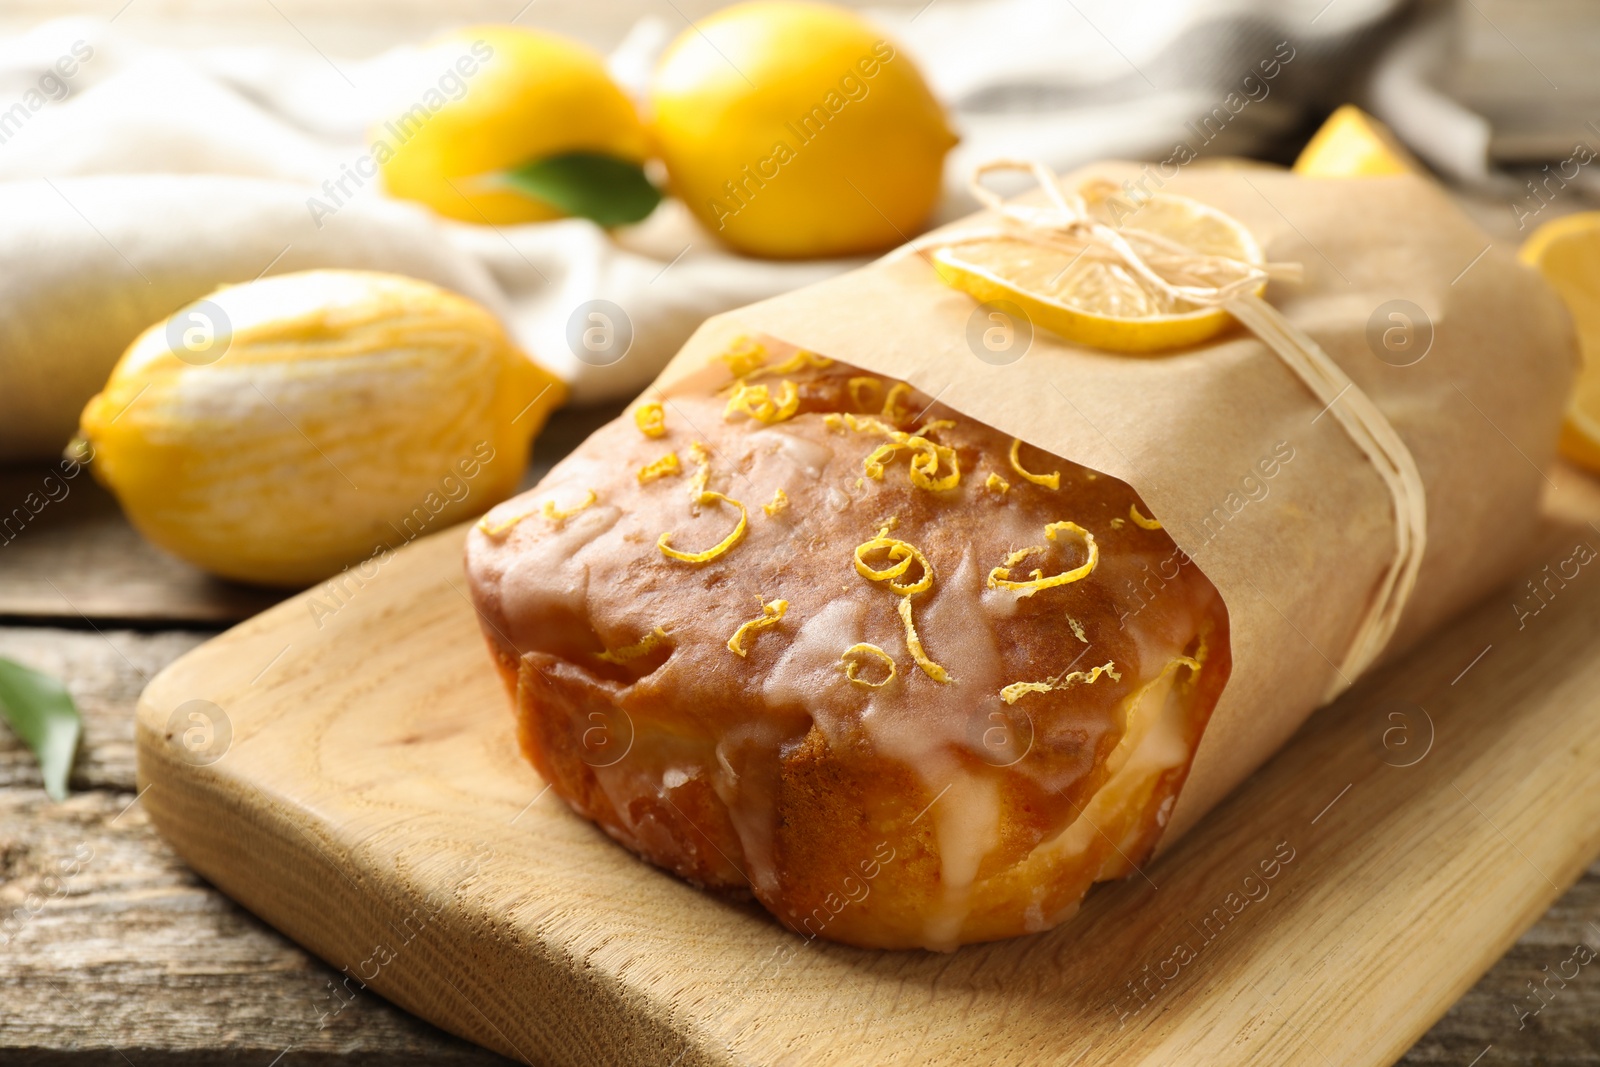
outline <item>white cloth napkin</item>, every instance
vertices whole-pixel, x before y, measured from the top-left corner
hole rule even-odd
[[[176,49],[136,39],[103,22],[68,18],[0,45],[0,460],[29,452],[19,442],[59,432],[63,416],[24,408],[45,363],[67,365],[86,400],[136,331],[223,283],[316,266],[366,267],[415,274],[471,294],[501,315],[526,349],[568,381],[578,403],[625,397],[644,386],[704,317],[846,270],[857,261],[765,262],[731,254],[670,199],[645,223],[610,233],[582,220],[500,227],[457,224],[385,195],[377,178],[355,180],[370,123],[438,77],[410,46],[358,60],[281,47]],[[1112,0],[935,0],[927,5],[870,12],[913,57],[951,110],[964,141],[950,157],[940,220],[971,209],[964,179],[976,162],[1002,155],[1040,158],[1061,169],[1102,157],[1171,158],[1180,144],[1207,154],[1252,152],[1296,125],[1352,57],[1367,48],[1398,0],[1152,0],[1138,5]],[[570,321],[595,299],[623,308],[633,337],[626,356],[605,366],[580,358],[568,339]],[[654,56],[682,26],[647,17],[613,51],[609,65],[624,88],[641,95]],[[335,213],[314,218],[312,197],[327,205],[340,178],[346,183]]]

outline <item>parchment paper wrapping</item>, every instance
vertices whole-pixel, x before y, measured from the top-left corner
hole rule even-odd
[[[1254,335],[1236,327],[1208,345],[1166,356],[1131,357],[1084,349],[1038,329],[1024,358],[1000,367],[977,358],[967,339],[976,301],[941,283],[923,257],[892,255],[860,270],[711,319],[656,381],[663,392],[741,333],[766,333],[879,374],[903,379],[966,414],[1031,444],[1129,482],[1219,590],[1230,612],[1234,671],[1205,734],[1162,845],[1169,844],[1271,754],[1322,701],[1395,545],[1392,501],[1379,476],[1309,392]],[[1386,658],[1509,577],[1528,557],[1538,520],[1538,499],[1577,358],[1570,323],[1554,292],[1470,223],[1435,184],[1416,177],[1319,181],[1269,169],[1195,170],[1162,188],[1212,204],[1247,225],[1271,261],[1303,263],[1304,282],[1269,286],[1267,299],[1318,342],[1375,401],[1411,449],[1427,486],[1428,544],[1420,578]],[[1375,310],[1398,298],[1419,306],[1431,322],[1432,344],[1410,367],[1379,359],[1367,337]],[[1138,178],[1131,166],[1107,164],[1066,177],[1069,188],[1092,176]],[[1380,315],[1375,334],[1399,323]],[[1286,442],[1294,455],[1272,469]],[[980,214],[951,229],[992,221]],[[1419,348],[1428,322],[1417,322]]]

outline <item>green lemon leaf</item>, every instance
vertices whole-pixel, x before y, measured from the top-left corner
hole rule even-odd
[[[585,218],[607,227],[640,221],[650,214],[662,198],[660,191],[647,179],[642,165],[607,155],[585,152],[574,152],[530,162],[502,173],[498,182],[544,202],[569,216]]]
[[[0,716],[34,753],[40,764],[47,794],[55,801],[65,800],[67,780],[81,733],[81,719],[77,708],[66,688],[56,679],[8,659],[0,658]]]

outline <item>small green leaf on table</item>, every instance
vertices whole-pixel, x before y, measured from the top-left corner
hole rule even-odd
[[[8,659],[0,658],[0,716],[34,753],[41,767],[47,794],[56,801],[65,800],[68,777],[81,733],[81,717],[71,696],[63,684],[54,678]]]
[[[574,152],[530,162],[504,172],[498,177],[501,183],[542,201],[569,216],[585,218],[607,227],[637,222],[648,216],[662,199],[661,192],[649,181],[641,164],[598,153]]]

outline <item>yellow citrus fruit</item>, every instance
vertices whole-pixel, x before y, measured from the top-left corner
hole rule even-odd
[[[307,271],[225,288],[148,329],[124,353],[103,390],[87,404],[80,431],[93,450],[93,472],[118,498],[132,523],[153,543],[217,575],[261,584],[301,586],[485,511],[515,491],[525,468],[530,440],[565,393],[560,383],[513,345],[496,319],[476,303],[427,283],[394,275],[348,271]]]
[[[446,217],[474,223],[511,224],[561,218],[560,210],[530,195],[496,185],[494,175],[519,165],[573,152],[589,152],[642,164],[648,153],[648,141],[635,106],[609,77],[599,56],[584,46],[554,34],[508,26],[477,26],[457,31],[430,44],[419,61],[419,95],[373,127],[368,136],[388,191],[394,196],[420,201]]]
[[[1583,362],[1568,408],[1560,440],[1560,449],[1566,457],[1593,471],[1600,472],[1600,212],[1582,212],[1549,222],[1538,228],[1520,250],[1520,259],[1539,270],[1561,296],[1574,320]]]
[[[983,301],[1011,301],[1035,324],[1083,346],[1126,353],[1151,352],[1198,344],[1228,327],[1232,317],[1221,308],[1199,308],[1175,301],[1151,287],[1119,261],[1109,256],[1069,252],[1011,240],[997,239],[940,247],[933,255],[934,268],[945,282]],[[1249,231],[1225,214],[1189,198],[1157,193],[1135,208],[1118,197],[1087,197],[1089,212],[1107,224],[1151,232],[1170,239],[1198,253],[1261,264],[1262,252]]]
[[[1309,177],[1336,178],[1378,177],[1405,174],[1425,174],[1425,169],[1384,124],[1351,104],[1340,107],[1326,120],[1299,155],[1293,167],[1294,172]]]
[[[877,251],[902,243],[918,232],[939,197],[944,157],[956,141],[942,109],[909,57],[859,15],[831,5],[790,0],[758,0],[729,7],[684,32],[665,52],[651,83],[652,130],[675,192],[709,229],[740,251],[775,258],[839,256]]]

